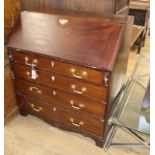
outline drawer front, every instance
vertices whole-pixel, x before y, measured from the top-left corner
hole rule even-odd
[[[13,69],[15,77],[20,77],[29,80],[33,81],[40,84],[45,85],[52,87],[57,88],[61,90],[67,91],[72,93],[81,95],[86,96],[100,100],[104,100],[105,102],[106,96],[106,88],[103,86],[98,86],[84,82],[77,80],[70,79],[56,74],[43,71],[37,70],[36,68],[36,79],[32,79],[31,74],[31,69],[30,67],[22,66],[24,65],[13,64]]]
[[[116,0],[116,12],[122,9],[127,6],[128,6],[129,0]]]
[[[102,87],[97,86],[90,84],[86,84],[85,82],[77,81],[70,79],[70,81],[69,79],[67,83],[67,87],[66,89],[70,92],[76,94],[78,94],[92,98],[95,98],[99,100],[106,101],[107,92],[106,88],[102,86]]]
[[[48,59],[50,58],[40,56],[36,54],[29,53],[27,52],[15,51],[13,56],[13,60],[18,63],[27,65],[36,64],[36,68],[37,68],[54,72],[71,77],[73,77],[77,79],[88,81],[98,84],[103,85],[103,84],[107,85],[107,76],[109,75],[108,71],[107,73],[102,72],[104,71],[99,71],[85,67],[80,66],[68,63],[65,63],[58,60],[52,59]]]
[[[64,123],[73,128],[77,128],[78,130],[82,130],[88,133],[94,134],[100,136],[104,135],[103,134],[103,132],[104,122],[99,121],[92,118],[88,118],[83,115],[77,115],[71,112],[67,112],[51,104],[50,104],[36,100],[33,99],[25,96],[19,95],[18,96],[18,101],[20,104],[20,108],[28,111],[28,112],[38,116],[42,116],[51,120],[53,120]]]
[[[72,94],[62,92],[55,89],[50,88],[35,84],[26,80],[16,79],[15,82],[15,86],[17,91],[23,94],[33,97],[43,100],[44,100],[47,102],[56,104],[60,106],[68,109],[75,112],[80,113],[85,113],[90,114],[101,120],[104,118],[106,108],[106,104],[104,102],[100,102],[95,100],[88,99],[88,98],[77,95],[70,95]]]

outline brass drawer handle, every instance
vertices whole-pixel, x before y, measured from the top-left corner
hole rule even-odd
[[[36,87],[29,87],[30,92],[31,91],[35,91],[39,94],[41,94],[43,92]]]
[[[85,107],[85,105],[81,103],[77,106],[74,105],[74,101],[72,100],[71,99],[70,103],[72,107],[73,108],[79,110],[80,110]]]
[[[28,62],[29,60],[29,58],[27,57],[25,57],[25,64],[32,67],[37,65],[37,61],[38,63],[37,59],[34,59],[32,62],[32,64]]]
[[[56,112],[58,110],[54,107],[53,106],[53,111]]]
[[[27,75],[29,79],[33,79],[34,81],[34,78],[32,78],[31,74],[28,70],[26,73],[26,75]],[[36,80],[39,76],[38,73],[37,75],[36,73]]]
[[[81,127],[79,126],[84,125],[84,122],[82,121],[78,122],[80,123],[75,123],[74,120],[74,118],[70,118],[70,120],[72,124],[73,125],[77,127]]]
[[[35,108],[34,104],[31,104],[32,109],[37,112],[39,112],[43,110],[43,108],[42,107],[36,108]]]
[[[81,79],[88,76],[88,73],[85,71],[82,72],[81,75],[76,75],[76,69],[72,68],[71,67],[70,72],[71,72],[73,77],[80,79]]]
[[[86,87],[82,87],[80,91],[76,90],[76,85],[72,84],[71,87],[72,88],[74,93],[81,94],[82,94],[87,91],[87,88]]]
[[[109,77],[109,73],[106,73],[104,77],[104,81],[106,88],[108,85]]]
[[[52,91],[53,96],[56,96],[57,92],[56,94],[56,91]]]

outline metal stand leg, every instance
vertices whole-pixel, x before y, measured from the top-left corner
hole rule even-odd
[[[109,148],[110,147],[124,147],[122,148],[129,147],[145,147],[149,149],[150,149],[150,144],[143,139],[143,138],[133,131],[125,127],[114,124],[113,124],[111,129],[109,133],[105,142],[104,149],[106,152]],[[128,133],[132,136],[138,141],[141,143],[111,143],[113,139],[118,127],[119,127]]]
[[[131,135],[143,145],[143,146],[148,148],[149,149],[150,148],[150,144],[145,141],[142,137],[130,129],[129,129],[125,127],[121,127],[123,126],[120,127]]]
[[[117,125],[113,124],[112,125],[112,126],[109,132],[106,140],[104,146],[104,150],[107,151],[108,150],[110,146],[114,136],[117,130]]]
[[[136,76],[136,72],[138,69],[140,63],[143,59],[143,58],[148,61],[149,61],[149,59],[145,57],[143,56],[145,55],[140,55],[140,56],[136,64],[135,65],[134,69],[128,80],[117,96],[114,102],[118,104],[117,105],[115,108],[111,117],[108,121],[111,125],[111,128],[107,136],[107,138],[104,145],[104,149],[105,151],[109,149],[110,146],[115,147],[145,147],[149,149],[150,148],[150,144],[146,140],[142,138],[141,134],[143,133],[143,134],[148,136],[150,134],[148,133],[138,131],[140,130],[133,129],[127,126],[121,122],[121,119],[123,115],[124,111],[127,106],[127,104],[131,102],[130,99],[134,90],[136,85],[141,86],[140,88],[145,90],[147,88],[144,86],[138,80],[141,78],[149,76],[148,72],[146,75],[146,73],[142,75]],[[122,129],[129,134],[139,142],[136,143],[112,143],[112,141],[118,128],[118,127]],[[121,103],[122,99],[123,101],[123,104],[121,104]],[[130,91],[128,93],[128,87]],[[124,97],[126,98],[123,100]],[[131,83],[132,81],[132,85]],[[126,93],[127,91],[127,95]]]

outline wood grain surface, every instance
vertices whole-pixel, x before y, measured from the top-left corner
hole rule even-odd
[[[102,71],[96,70],[93,68],[89,68],[86,66],[80,66],[76,64],[69,63],[62,61],[59,60],[61,59],[56,59],[52,58],[44,57],[38,55],[30,52],[23,52],[22,50],[16,51],[15,49],[15,52],[12,52],[13,57],[13,61],[17,63],[22,65],[26,65],[25,60],[26,56],[28,59],[28,63],[31,63],[32,65],[33,60],[37,60],[37,65],[36,63],[35,69],[37,69],[37,71],[41,71],[39,70],[45,71],[49,73],[54,73],[65,76],[81,80],[90,82],[101,85],[105,84],[104,81],[105,73],[106,75],[107,71]],[[82,78],[80,78],[82,72],[87,72],[87,76],[82,76]],[[76,70],[74,74],[71,72],[71,68],[72,69]],[[21,72],[20,74],[26,74],[22,72]],[[20,67],[16,65],[18,69]],[[20,72],[19,70],[18,72]]]
[[[96,68],[100,68],[110,70],[112,70],[114,63],[116,59],[117,53],[120,46],[123,30],[123,24],[93,18],[89,19],[74,17],[44,14],[40,13],[28,12],[21,12],[21,21],[18,25],[13,34],[10,38],[9,42],[8,47],[15,48],[38,53],[70,61],[75,62],[82,64],[95,66]],[[60,22],[61,19],[65,19],[68,21],[65,25],[61,25]]]

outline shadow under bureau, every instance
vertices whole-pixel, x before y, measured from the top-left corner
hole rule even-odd
[[[42,119],[59,128],[70,131],[74,131],[93,138],[98,146],[102,147],[109,128],[107,124],[107,120],[111,113],[113,97],[117,94],[119,82],[124,74],[123,68],[126,62],[122,61],[118,61],[119,55],[119,50],[124,28],[124,20],[117,16],[111,17],[101,18],[78,16],[58,15],[30,12],[22,12],[20,20],[10,38],[8,46],[8,51],[12,67],[14,77],[14,81],[19,108],[22,115],[32,114]]]

